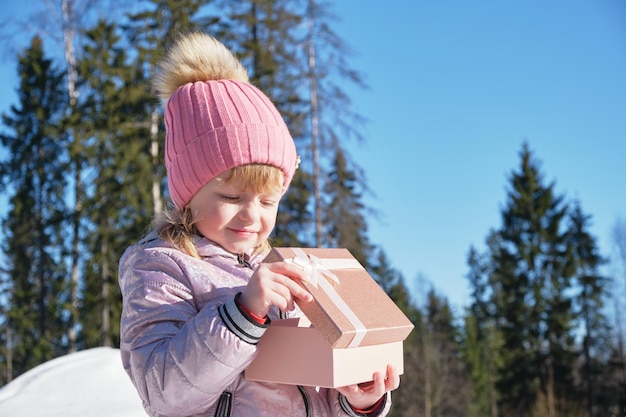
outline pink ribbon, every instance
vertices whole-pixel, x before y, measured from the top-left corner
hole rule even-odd
[[[356,332],[354,337],[347,347],[357,347],[361,343],[367,332],[367,328],[334,289],[329,280],[334,282],[340,284],[339,278],[329,270],[334,269],[363,269],[362,265],[354,258],[338,259],[321,259],[313,255],[308,255],[300,248],[291,248],[295,255],[295,258],[285,260],[299,266],[304,270],[308,282],[316,288],[322,289],[339,309],[354,328]],[[323,276],[329,278],[324,280]]]

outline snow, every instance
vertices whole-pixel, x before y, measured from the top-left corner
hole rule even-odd
[[[119,349],[100,347],[71,354],[49,361],[23,374],[0,389],[0,416],[5,417],[141,417],[146,416],[137,393],[121,364]]]

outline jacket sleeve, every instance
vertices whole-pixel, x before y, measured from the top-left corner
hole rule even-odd
[[[333,415],[355,417],[382,417],[387,416],[391,408],[391,393],[389,392],[385,394],[379,407],[371,413],[367,414],[358,413],[354,411],[345,397],[337,391],[333,389],[328,390],[329,401],[334,412]]]
[[[123,363],[142,399],[153,410],[164,415],[190,415],[204,411],[216,402],[223,391],[238,378],[254,357],[256,350],[255,344],[264,332],[266,327],[253,322],[244,315],[231,297],[220,305],[210,304],[198,311],[190,288],[185,283],[184,272],[178,262],[165,253],[154,251],[143,251],[141,256],[123,257],[120,263],[120,282],[123,298],[120,345]]]

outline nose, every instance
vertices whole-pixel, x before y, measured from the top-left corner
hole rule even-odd
[[[250,201],[243,204],[239,213],[239,218],[244,221],[251,223],[257,221],[260,217],[260,207],[257,201]]]

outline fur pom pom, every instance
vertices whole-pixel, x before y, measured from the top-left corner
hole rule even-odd
[[[248,82],[247,72],[239,60],[220,42],[214,38],[203,33],[196,32],[179,36],[174,43],[163,60],[159,63],[154,84],[155,92],[162,100],[166,100],[181,86],[191,82],[227,79],[244,82]]]

